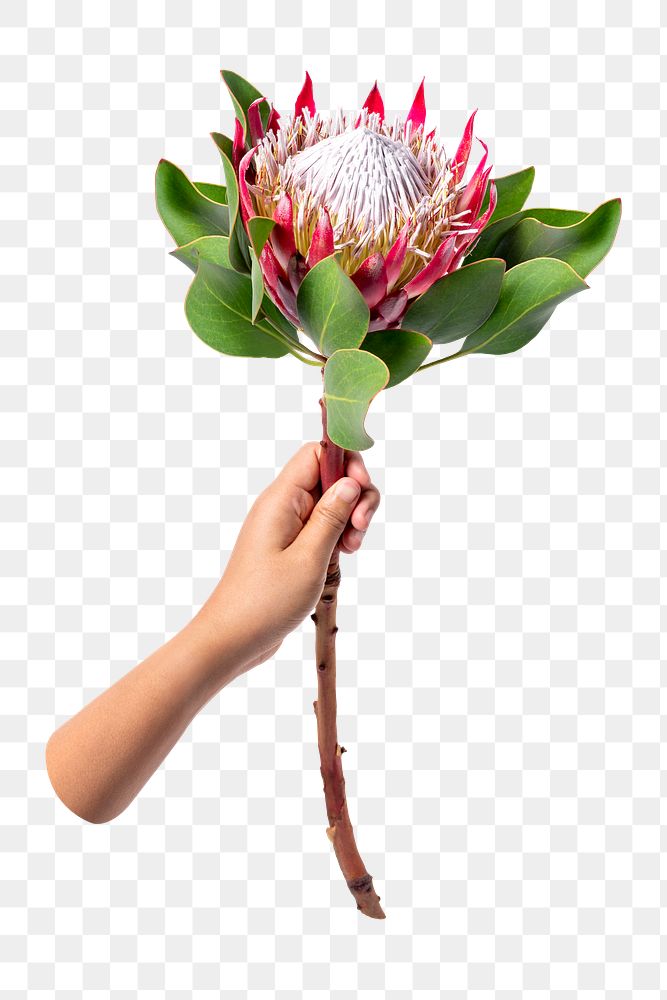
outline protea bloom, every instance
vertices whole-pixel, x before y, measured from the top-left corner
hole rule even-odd
[[[322,114],[316,111],[309,73],[291,115],[281,118],[273,109],[263,130],[259,99],[249,106],[248,115],[251,148],[244,153],[243,134],[238,125],[234,144],[243,222],[260,215],[276,222],[259,258],[267,291],[286,317],[298,328],[296,294],[307,271],[325,257],[339,252],[339,262],[358,287],[371,310],[370,331],[398,327],[411,298],[421,295],[438,279],[459,267],[494,211],[497,193],[487,165],[488,149],[482,141],[483,154],[467,184],[463,180],[471,151],[475,111],[470,117],[454,156],[449,158],[435,130],[425,132],[425,105],[423,80],[405,119],[386,120],[377,83],[371,90],[360,112]],[[480,212],[489,186],[488,208]]]

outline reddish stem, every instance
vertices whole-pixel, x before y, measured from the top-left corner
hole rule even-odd
[[[329,826],[327,832],[346,882],[357,903],[357,908],[370,917],[382,920],[385,916],[374,888],[372,877],[367,871],[357,848],[347,806],[342,760],[345,749],[338,744],[337,734],[336,663],[336,616],[337,594],[340,581],[339,550],[337,545],[332,554],[323,590],[313,618],[316,626],[316,654],[318,685],[318,697],[314,704],[317,723],[320,764]],[[320,460],[320,473],[323,492],[344,474],[345,451],[331,441],[327,432],[326,406],[321,399],[323,432]]]

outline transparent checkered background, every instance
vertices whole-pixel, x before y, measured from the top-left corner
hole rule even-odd
[[[378,2],[40,2],[1,6],[0,310],[0,596],[1,656],[0,994],[8,1000],[44,992],[56,998],[162,996],[389,998],[656,997],[667,984],[660,967],[664,765],[659,664],[661,234],[662,188],[660,4],[564,0],[491,3]],[[455,142],[472,107],[501,174],[533,162],[538,170],[532,203],[591,209],[605,197],[623,196],[624,217],[617,244],[582,296],[560,307],[548,329],[519,356],[472,358],[419,376],[375,402],[368,426],[378,442],[366,457],[385,499],[361,556],[345,559],[340,618],[340,722],[352,815],[389,918],[382,924],[358,916],[328,845],[315,742],[311,623],[287,640],[276,659],[238,681],[209,705],[130,809],[110,826],[85,826],[54,798],[44,770],[44,744],[54,727],[185,624],[216,582],[250,502],[303,440],[318,437],[318,373],[287,357],[275,363],[218,357],[190,334],[182,310],[189,275],[175,259],[153,204],[153,168],[163,154],[201,181],[221,178],[209,130],[231,130],[232,117],[217,74],[221,65],[239,69],[288,110],[309,67],[320,106],[357,106],[377,76],[391,113],[406,109],[424,73],[431,121]]]

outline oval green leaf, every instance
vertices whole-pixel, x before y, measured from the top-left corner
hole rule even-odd
[[[495,257],[467,265],[438,280],[409,307],[402,322],[406,328],[424,333],[435,343],[444,344],[466,337],[480,326],[492,312],[499,296],[505,267],[504,261]]]
[[[231,267],[229,260],[229,238],[225,236],[205,236],[186,244],[171,251],[171,255],[184,263],[194,271],[197,270],[200,258],[211,261],[219,266],[227,268]]]
[[[358,347],[367,333],[370,316],[369,309],[360,291],[344,271],[335,257],[331,255],[317,263],[305,276],[300,285],[297,297],[298,314],[304,331],[314,342],[320,352],[328,356],[340,349]]]
[[[517,172],[500,177],[493,178],[496,187],[497,197],[496,207],[491,218],[494,223],[521,210],[532,189],[535,175],[535,168],[531,166]],[[480,215],[488,207],[489,199],[489,189],[487,188],[480,211]]]
[[[324,397],[327,413],[327,431],[332,441],[343,448],[351,450],[365,450],[375,443],[365,430],[364,423],[371,401],[388,383],[389,371],[385,363],[373,354],[359,349],[341,349],[332,354],[325,365],[324,374]]]
[[[399,384],[413,374],[429,354],[433,343],[424,333],[405,329],[392,329],[369,333],[362,343],[361,349],[369,352],[383,360],[389,371],[389,378],[386,388]]]
[[[228,207],[212,200],[195,187],[182,170],[174,164],[163,159],[159,163],[156,171],[155,186],[156,206],[161,219],[178,246],[183,246],[203,236],[229,234],[230,214]]]
[[[531,218],[524,219],[511,229],[498,246],[498,254],[506,260],[508,268],[537,257],[553,257],[567,262],[582,277],[586,277],[604,258],[613,244],[621,218],[621,201],[617,198],[604,203],[578,223],[565,227],[555,227]]]
[[[288,352],[283,344],[259,325],[252,325],[252,286],[250,277],[202,259],[185,301],[185,310],[188,321],[195,334],[205,343],[217,351],[225,354],[248,357],[280,357]]]
[[[517,351],[535,337],[549,319],[558,304],[574,294],[588,287],[585,281],[565,262],[554,258],[537,258],[518,265],[506,272],[496,308],[484,324],[466,339],[458,356],[474,353],[505,354]]]
[[[515,213],[497,221],[490,222],[485,228],[470,254],[466,258],[466,264],[495,256],[501,256],[497,252],[498,245],[509,230],[524,218],[534,218],[549,225],[558,227],[569,226],[578,222],[585,218],[588,213],[577,210],[546,208],[532,208]]]

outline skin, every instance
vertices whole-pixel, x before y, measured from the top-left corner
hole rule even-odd
[[[286,636],[313,610],[320,596],[334,546],[349,554],[357,552],[381,498],[357,452],[346,452],[345,477],[320,497],[319,443],[304,445],[255,501],[242,527],[222,578],[196,616],[181,631],[52,734],[46,749],[47,773],[58,796],[69,809],[92,824],[112,820],[128,806],[205,704],[234,679],[273,656]]]

